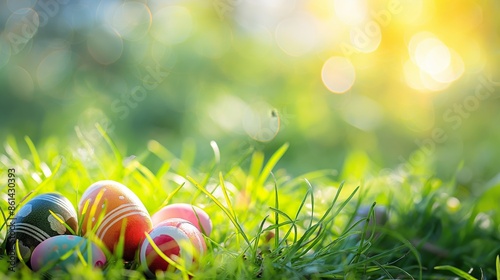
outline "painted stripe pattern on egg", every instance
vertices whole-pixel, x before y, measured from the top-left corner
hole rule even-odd
[[[157,228],[150,232],[150,236],[153,241],[158,237],[163,235],[172,237],[179,246],[180,250],[179,254],[186,263],[187,268],[192,264],[193,256],[192,252],[190,250],[186,250],[186,246],[181,246],[181,243],[186,242],[191,243],[189,236],[182,230],[176,227],[172,226],[162,226]],[[149,269],[147,266],[147,256],[146,254],[148,247],[152,247],[149,241],[145,239],[145,241],[141,247],[140,258],[141,264],[142,262],[143,267],[149,271]],[[160,244],[156,244],[159,248],[161,244]]]
[[[50,237],[46,232],[39,228],[33,225],[26,223],[16,223],[15,233],[24,233],[32,237],[38,241],[41,242],[46,239]]]
[[[205,242],[202,236],[203,235],[200,235],[196,234],[195,236],[197,241],[196,243],[198,244],[194,244],[199,248],[197,248],[199,252],[201,252],[205,251],[206,248],[202,246],[204,245],[202,244],[205,244]]]
[[[41,195],[36,198],[37,199],[46,201],[51,202],[64,209],[71,214],[67,217],[63,217],[66,219],[70,217],[74,217],[77,216],[75,209],[72,207],[68,207],[68,202],[56,196],[50,195]]]
[[[143,208],[138,205],[130,203],[126,203],[114,209],[110,212],[105,215],[103,220],[98,229],[96,235],[102,238],[105,236],[107,231],[116,223],[127,217],[135,215],[147,216],[147,213],[144,212]]]

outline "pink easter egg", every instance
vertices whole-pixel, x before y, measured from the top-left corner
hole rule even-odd
[[[190,204],[182,203],[174,203],[176,204],[171,204],[164,207],[157,212],[151,217],[153,225],[154,226],[168,219],[175,218],[179,218],[184,219],[190,222],[200,231],[204,233],[209,236],[212,231],[212,223],[209,216],[205,211],[200,208]]]

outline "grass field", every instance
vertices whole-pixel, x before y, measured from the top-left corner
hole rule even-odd
[[[58,192],[64,195],[76,206],[83,191],[93,182],[104,179],[111,179],[125,184],[139,196],[150,213],[171,202],[191,203],[204,209],[211,217],[215,229],[210,237],[206,237],[208,252],[193,271],[158,274],[159,279],[185,278],[209,279],[453,279],[458,276],[468,279],[493,279],[496,274],[495,260],[499,250],[499,240],[496,235],[499,219],[492,211],[497,204],[490,199],[494,186],[476,196],[465,194],[451,182],[443,182],[432,177],[430,171],[413,174],[375,174],[368,167],[358,166],[361,155],[353,155],[340,174],[337,170],[319,170],[292,178],[285,169],[275,167],[285,154],[289,144],[284,145],[267,158],[258,150],[242,153],[240,159],[230,162],[225,161],[223,148],[212,142],[213,156],[195,162],[195,151],[190,150],[180,155],[174,155],[164,146],[152,139],[142,153],[134,156],[123,154],[106,134],[102,134],[102,146],[94,147],[81,137],[80,148],[61,147],[55,138],[36,148],[28,137],[23,140],[11,138],[5,143],[0,161],[2,182],[7,182],[7,169],[15,169],[17,207],[22,206],[25,196],[50,192]],[[126,263],[112,256],[108,256],[108,262],[102,271],[79,265],[61,278],[74,279],[144,279],[137,262]],[[23,264],[16,266],[10,273],[8,261],[2,261],[0,272],[2,279],[42,279]],[[3,214],[1,237],[5,240],[8,203],[5,197],[1,202]],[[359,185],[355,175],[365,175]],[[6,184],[2,183],[2,195],[7,194]],[[5,243],[2,248],[2,258],[6,260]]]

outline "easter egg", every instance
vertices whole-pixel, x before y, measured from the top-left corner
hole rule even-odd
[[[98,237],[111,252],[116,253],[118,249],[117,247],[120,237],[123,231],[124,244],[123,251],[123,259],[128,260],[132,260],[142,241],[145,237],[145,232],[149,232],[152,227],[151,219],[145,207],[138,197],[129,189],[125,186],[117,182],[109,180],[104,180],[92,184],[83,194],[78,206],[79,212],[82,216],[82,232],[84,235],[91,231]]]
[[[191,223],[185,220],[176,218],[172,218],[158,224],[148,233],[160,251],[174,261],[179,263],[182,258],[182,262],[188,269],[194,265],[201,255],[205,253],[207,249],[205,241],[201,232]],[[157,271],[165,271],[169,268],[170,264],[161,257],[154,249],[151,245],[148,239],[145,239],[141,246],[140,253],[140,259],[141,265],[145,272],[151,276]]]
[[[182,203],[174,203],[176,204],[171,204],[164,207],[154,214],[152,217],[153,227],[160,223],[168,219],[173,218],[179,218],[184,219],[190,222],[200,231],[204,233],[209,236],[212,230],[212,223],[209,216],[205,211],[200,208],[193,205]]]
[[[54,193],[48,193],[39,195],[30,200],[19,209],[14,218],[14,226],[12,227],[15,239],[8,239],[7,248],[9,255],[16,252],[16,240],[18,241],[19,247],[19,251],[24,261],[29,265],[29,261],[32,253],[36,246],[52,236],[72,234],[72,232],[66,228],[65,224],[76,233],[78,225],[77,216],[75,209],[69,200],[60,194]]]
[[[88,265],[92,265],[94,267],[103,267],[106,262],[106,257],[100,248],[93,243],[82,237],[73,235],[59,235],[46,239],[34,249],[31,259],[31,266],[34,271],[38,271],[45,268],[49,273],[52,271],[63,271],[67,272],[70,265],[75,265],[81,261],[78,254],[80,254]]]

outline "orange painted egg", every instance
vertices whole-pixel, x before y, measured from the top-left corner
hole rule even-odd
[[[209,216],[205,211],[200,208],[190,204],[182,203],[174,203],[176,204],[171,204],[164,207],[154,214],[152,216],[153,227],[154,226],[168,219],[173,218],[179,218],[184,219],[190,222],[200,231],[204,232],[208,237],[212,230],[212,223]]]
[[[90,230],[99,238],[110,251],[114,253],[119,252],[117,246],[123,229],[124,240],[123,259],[132,261],[142,241],[145,237],[145,232],[149,232],[152,228],[152,224],[151,219],[145,207],[138,197],[128,188],[122,184],[111,180],[104,180],[92,184],[83,194],[78,206],[79,212],[82,216],[82,233],[87,234]]]
[[[203,234],[191,223],[185,220],[176,218],[172,218],[158,224],[148,233],[161,252],[177,263],[183,263],[189,269],[198,261],[201,255],[205,253],[207,249]],[[162,271],[173,270],[168,262],[163,259],[154,249],[150,244],[149,240],[145,239],[141,247],[139,256],[142,268],[150,276],[154,276],[156,271]]]

